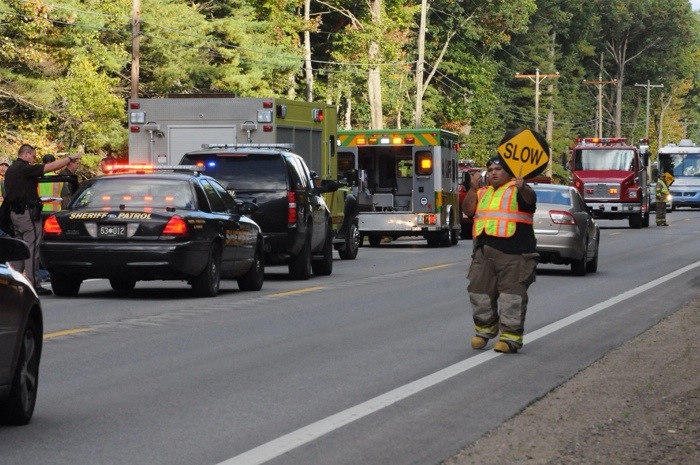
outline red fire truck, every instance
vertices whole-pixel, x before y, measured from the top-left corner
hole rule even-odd
[[[571,169],[572,182],[582,195],[589,209],[595,218],[610,219],[628,219],[630,228],[638,229],[649,226],[650,205],[649,178],[648,170],[650,153],[647,140],[643,140],[639,147],[629,144],[625,138],[580,138],[575,142],[569,168]]]

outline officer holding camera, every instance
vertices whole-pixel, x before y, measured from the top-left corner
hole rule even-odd
[[[23,143],[18,152],[18,157],[7,170],[5,177],[5,194],[4,203],[10,210],[10,218],[15,237],[24,241],[28,244],[30,251],[30,256],[27,260],[11,263],[16,270],[24,273],[27,278],[34,286],[38,295],[52,295],[51,290],[41,287],[39,276],[39,244],[43,235],[43,227],[41,219],[42,204],[38,192],[38,179],[43,177],[45,173],[55,171],[65,167],[74,160],[81,158],[80,154],[71,155],[48,163],[36,163],[36,149],[30,145]]]

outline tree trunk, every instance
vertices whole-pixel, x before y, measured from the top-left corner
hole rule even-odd
[[[304,68],[306,91],[306,101],[311,102],[313,101],[313,91],[314,81],[311,60],[311,54],[310,33],[309,29],[310,21],[310,6],[311,0],[304,0],[304,19],[306,26],[303,36],[304,36]]]
[[[370,68],[368,74],[368,96],[370,108],[370,113],[371,129],[383,129],[383,121],[381,85],[381,77],[380,68],[378,65],[380,58],[380,44],[375,40],[370,43],[368,60],[370,64]],[[372,0],[370,5],[372,22],[379,26],[381,19],[382,4],[381,0]]]

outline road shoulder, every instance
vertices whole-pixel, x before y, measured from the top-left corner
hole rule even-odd
[[[497,463],[526,465],[572,463],[592,464],[629,463],[700,463],[700,299],[695,299],[644,333],[609,353],[499,427],[464,449],[456,456],[444,461],[444,465],[469,465],[477,463]]]

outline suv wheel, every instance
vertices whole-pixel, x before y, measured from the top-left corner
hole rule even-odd
[[[309,279],[311,275],[311,252],[310,239],[307,237],[299,254],[291,259],[288,267],[290,276],[294,279],[305,280]]]
[[[312,266],[313,274],[319,276],[326,276],[331,275],[333,266],[333,256],[332,235],[332,231],[330,227],[326,227],[326,237],[322,251],[323,255],[321,260],[312,261]]]

